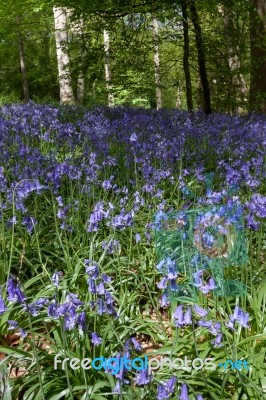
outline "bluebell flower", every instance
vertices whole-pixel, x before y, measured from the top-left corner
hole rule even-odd
[[[167,287],[168,281],[167,277],[163,277],[157,285],[158,288],[161,289],[165,289]]]
[[[203,308],[197,305],[194,305],[193,308],[194,312],[200,317],[205,317],[208,313],[208,311],[203,309]]]
[[[211,321],[204,321],[200,320],[199,322],[198,320],[198,325],[204,327],[211,328],[213,324],[213,322]]]
[[[54,287],[59,287],[59,278],[63,276],[63,272],[61,271],[57,272],[56,272],[52,275],[51,279],[53,283],[56,286]]]
[[[218,335],[219,332],[221,328],[221,323],[219,322],[215,322],[217,323],[212,324],[212,326],[208,328],[211,334],[215,335],[214,336]]]
[[[78,330],[79,328],[80,333],[85,333],[86,329],[86,315],[85,311],[84,311],[80,313],[77,318]]]
[[[223,347],[222,338],[223,340],[223,335],[222,333],[218,333],[215,339],[210,342],[214,345],[214,348],[218,348]]]
[[[26,331],[23,329],[19,327],[17,322],[13,320],[9,320],[6,322],[8,322],[10,326],[9,325],[8,330],[12,330],[17,328],[18,329],[20,333],[22,338],[24,339],[27,335]]]
[[[58,319],[59,317],[59,315],[57,313],[57,304],[55,300],[52,300],[48,307],[47,308],[47,313],[50,318]]]
[[[192,323],[192,314],[191,309],[189,306],[184,314],[183,321],[184,325],[191,325]]]
[[[146,385],[150,383],[152,381],[153,377],[153,376],[148,374],[148,370],[142,370],[137,372],[135,378],[132,380],[134,381],[136,385],[140,386],[142,385]]]
[[[77,317],[77,315],[76,310],[74,306],[70,306],[68,310],[68,313],[64,315],[64,329],[66,330],[70,330],[75,328],[78,315]]]
[[[7,312],[7,308],[6,308],[4,300],[2,296],[0,294],[0,315],[4,313],[6,310]]]
[[[7,286],[8,300],[12,302],[25,303],[26,297],[21,291],[18,285],[12,277],[10,278],[9,278],[7,282]]]
[[[201,394],[197,394],[199,395],[196,395],[196,400],[204,400],[203,396]]]
[[[136,142],[138,139],[137,135],[135,134],[137,133],[133,133],[130,137],[130,141],[132,142]]]
[[[183,306],[184,305],[179,305],[176,309],[174,313],[173,314],[175,321],[176,322],[174,322],[177,327],[182,327],[184,323]]]
[[[174,376],[169,379],[169,380],[158,386],[157,399],[158,400],[162,400],[169,399],[169,398],[174,392],[177,379],[175,376]]]
[[[235,321],[236,321],[242,326],[246,328],[247,328],[249,327],[248,323],[249,319],[249,313],[243,311],[239,306],[235,306],[234,312],[231,316],[230,314],[229,323],[227,323],[227,326],[232,327],[232,323]]]
[[[166,293],[164,293],[161,298],[159,302],[161,307],[168,307],[170,303],[168,299],[168,297]]]
[[[105,293],[105,289],[104,284],[101,280],[97,286],[96,285],[96,290],[99,295],[104,295]]]
[[[182,384],[181,388],[180,393],[179,399],[182,400],[189,400],[188,393],[188,388],[186,384]]]
[[[195,273],[193,273],[193,278],[194,276],[195,283],[194,283],[196,287],[199,287],[203,285],[202,276],[203,276],[203,272],[205,271],[202,270],[200,270]]]
[[[140,242],[141,241],[141,237],[140,234],[136,233],[138,234],[135,234],[135,239],[136,243]]]
[[[66,297],[66,301],[71,303],[75,307],[79,307],[85,304],[85,303],[78,299],[78,295],[74,293],[68,293]]]
[[[95,280],[93,279],[89,279],[87,280],[88,286],[88,288],[89,292],[95,294],[97,292],[96,287]]]
[[[102,343],[102,339],[94,332],[92,334],[91,332],[91,337],[92,337],[91,341],[95,347],[96,346],[97,346],[101,344]]]
[[[117,380],[116,384],[113,390],[113,394],[121,394],[122,392],[121,381],[119,380]]]
[[[27,231],[30,235],[33,231],[33,230],[37,223],[36,219],[33,217],[27,216],[23,218],[22,223],[25,227],[26,226]]]
[[[141,344],[134,338],[131,338],[131,342],[133,343],[135,350],[136,350],[140,351],[142,348]]]
[[[28,305],[28,312],[33,316],[37,316],[42,307],[43,307],[48,303],[48,299],[44,298],[39,298],[39,299],[32,303]]]

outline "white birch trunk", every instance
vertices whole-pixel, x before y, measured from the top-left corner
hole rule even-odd
[[[21,69],[22,83],[24,99],[25,102],[29,102],[30,98],[29,84],[27,74],[26,65],[26,61],[24,43],[21,32],[20,27],[20,18],[18,15],[16,19],[17,21],[17,31],[19,48],[20,68]]]
[[[69,56],[67,50],[67,12],[66,8],[60,7],[53,7],[55,29],[56,47],[58,68],[58,72],[60,91],[60,104],[72,104],[75,102],[74,95],[71,83],[70,70],[70,63]]]
[[[158,22],[156,18],[152,17],[153,38],[154,56],[154,64],[155,74],[156,94],[156,100],[157,110],[161,108],[162,108],[162,97],[161,86],[160,65],[159,45],[158,41],[159,35],[159,31]]]
[[[110,38],[109,33],[108,31],[104,29],[103,35],[104,43],[105,64],[105,73],[106,87],[108,99],[108,106],[113,108],[114,104],[114,96],[112,92],[111,75],[110,55]]]

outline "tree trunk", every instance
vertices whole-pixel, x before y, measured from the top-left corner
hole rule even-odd
[[[79,63],[80,63],[78,75],[77,80],[77,100],[79,104],[83,104],[84,102],[86,85],[85,87],[85,71],[84,67],[85,61],[85,57],[84,34],[84,20],[82,17],[75,21],[71,21],[72,13],[72,12],[69,8],[67,11],[68,16],[70,19],[70,26],[72,31],[75,36],[76,40],[78,40],[79,46]]]
[[[204,103],[204,110],[206,114],[210,114],[212,112],[211,105],[210,92],[210,88],[206,70],[205,57],[205,53],[203,43],[201,28],[199,18],[195,4],[195,0],[190,0],[190,7],[191,17],[195,32],[196,44],[198,56],[198,60],[200,76],[203,93]]]
[[[251,60],[251,72],[250,95],[250,109],[266,113],[266,5],[265,0],[251,0],[250,15],[250,38]]]
[[[114,106],[114,96],[112,92],[111,74],[110,55],[110,38],[109,33],[108,31],[104,29],[103,37],[104,39],[104,43],[105,63],[105,72],[106,88],[107,92],[108,104],[109,108]]]
[[[58,67],[58,72],[60,91],[60,104],[72,104],[75,102],[74,95],[71,83],[70,68],[70,63],[67,46],[67,10],[62,7],[54,7],[53,10],[54,14],[55,28],[56,48]]]
[[[182,0],[182,10],[183,32],[184,43],[183,52],[183,67],[185,76],[186,86],[186,92],[187,106],[188,110],[193,110],[193,106],[192,87],[190,71],[189,60],[189,32],[188,19],[187,4],[187,0]]]
[[[232,12],[228,7],[224,7],[220,6],[219,10],[224,20],[225,35],[228,58],[228,65],[230,72],[230,82],[229,93],[231,94],[230,99],[231,110],[234,114],[234,112],[240,113],[243,109],[238,105],[247,103],[247,86],[244,78],[240,71],[241,67],[240,53],[237,34],[234,24]]]
[[[20,67],[22,79],[22,84],[24,100],[25,102],[29,102],[30,98],[29,84],[27,75],[26,64],[25,52],[24,43],[21,32],[20,27],[20,18],[21,17],[17,16],[17,26],[19,51],[20,63]]]
[[[177,109],[181,109],[182,107],[182,88],[181,83],[179,80],[178,82],[177,94],[176,103],[176,107]]]
[[[156,94],[156,104],[157,110],[162,108],[162,95],[161,86],[160,65],[159,44],[159,31],[158,22],[156,18],[152,16],[153,39],[154,55],[154,66],[155,74]]]

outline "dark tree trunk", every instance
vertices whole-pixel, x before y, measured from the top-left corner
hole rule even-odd
[[[186,94],[187,106],[188,110],[193,110],[193,105],[192,88],[190,71],[189,60],[189,36],[188,17],[187,4],[187,0],[182,0],[182,7],[183,29],[184,44],[183,61],[183,67],[185,76],[186,86]]]
[[[201,28],[199,18],[195,4],[195,0],[190,0],[190,6],[191,18],[194,28],[195,32],[196,44],[198,56],[199,69],[201,82],[203,91],[204,103],[204,110],[206,114],[210,114],[212,112],[211,105],[210,92],[210,88],[206,70],[205,59],[205,55],[202,36]]]
[[[250,109],[266,113],[266,5],[265,0],[251,0],[250,15],[250,38],[251,60],[251,71],[250,94]]]

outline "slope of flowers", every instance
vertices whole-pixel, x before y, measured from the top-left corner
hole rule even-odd
[[[97,108],[91,111],[73,107],[57,108],[30,103],[22,106],[12,105],[0,108],[0,198],[1,212],[0,323],[0,371],[7,383],[1,388],[5,395],[12,394],[12,398],[55,399],[59,398],[80,399],[159,399],[178,398],[182,400],[195,399],[261,399],[263,395],[264,356],[261,350],[265,341],[265,228],[266,206],[265,184],[266,172],[266,117],[252,114],[242,117],[214,114],[207,118],[201,112],[190,114],[182,111]],[[195,303],[170,301],[165,290],[168,284],[175,289],[180,279],[181,268],[170,260],[157,260],[153,238],[154,214],[189,210],[193,208],[218,204],[222,205],[235,204],[244,210],[246,235],[248,240],[249,264],[236,272],[246,282],[247,292],[241,296],[226,299],[214,297],[215,281],[201,270],[194,273],[194,286],[200,295]],[[249,371],[230,372],[172,371],[165,369],[153,375],[147,371],[134,372],[124,366],[116,375],[107,370],[101,372],[54,369],[54,356],[60,353],[65,357],[117,357],[158,354],[197,357],[214,357],[217,362],[226,359],[248,359],[253,366]],[[11,330],[20,337],[18,346],[9,347],[6,336]],[[10,378],[12,360],[22,371],[19,379]],[[165,262],[168,268],[163,279],[159,273]],[[213,239],[207,234],[207,247]],[[148,353],[148,342],[153,350]]]

